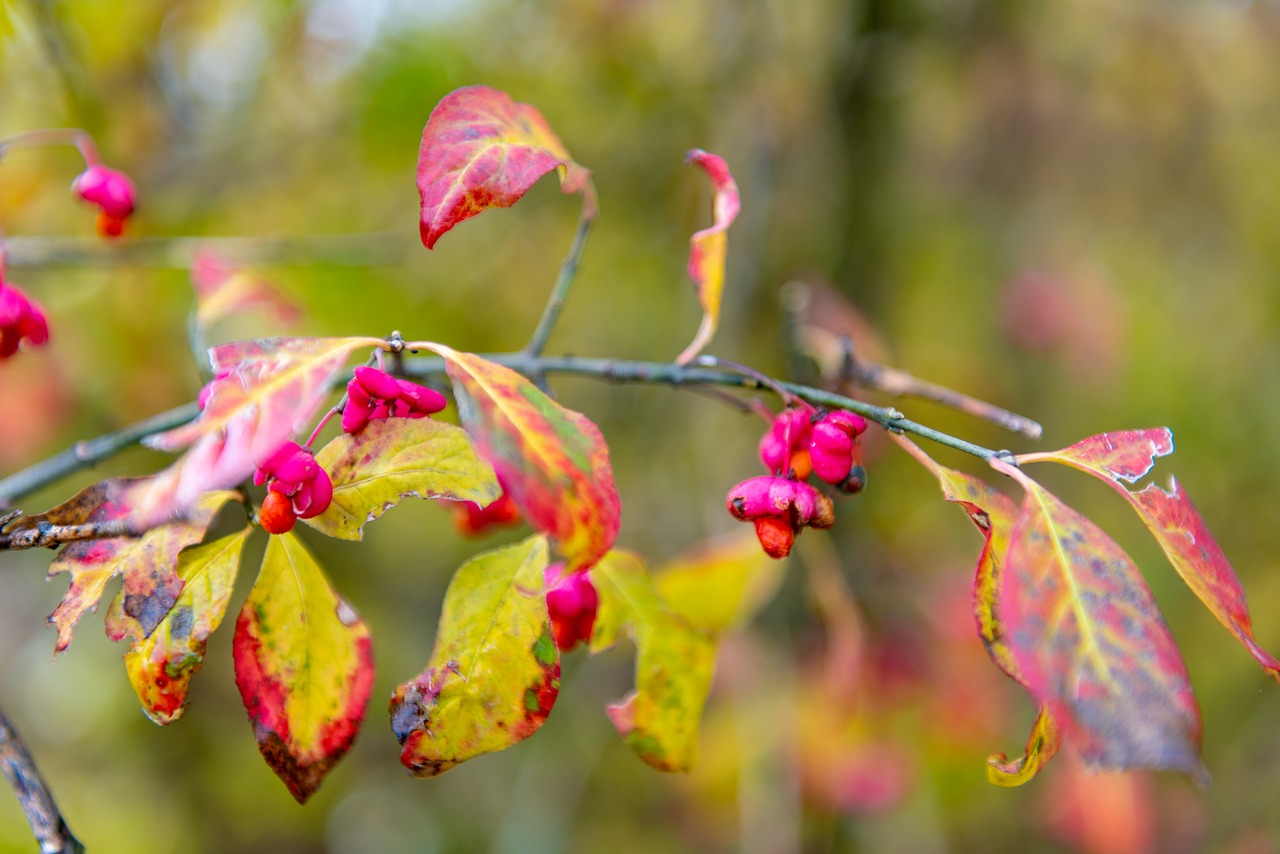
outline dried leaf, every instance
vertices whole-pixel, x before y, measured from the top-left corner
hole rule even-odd
[[[1156,458],[1173,453],[1172,432],[1166,428],[1114,432],[1090,437],[1063,450],[1022,455],[1018,462],[1054,461],[1080,469],[1108,483],[1129,501],[1153,535],[1181,577],[1218,620],[1232,632],[1271,676],[1280,682],[1280,661],[1261,648],[1256,641],[1242,583],[1197,509],[1175,478],[1166,490],[1155,484],[1133,493],[1122,482],[1133,484],[1151,472]]]
[[[1203,780],[1206,775],[1199,758],[1202,728],[1200,714],[1182,658],[1145,582],[1130,558],[1102,531],[1013,466],[992,459],[991,466],[1017,480],[1027,494],[1013,530],[1001,580],[1000,609],[1008,644],[1025,685],[1047,709],[1088,765],[1113,770],[1145,768],[1178,770]]]
[[[393,732],[403,746],[401,761],[415,776],[436,776],[475,756],[506,749],[535,732],[547,718],[559,692],[560,658],[552,632],[545,600],[543,572],[549,561],[547,543],[543,537],[531,537],[518,544],[478,555],[459,567],[446,592],[434,649],[424,673],[395,689],[390,707]]]
[[[614,545],[620,525],[620,505],[606,445],[597,427],[587,417],[558,405],[518,373],[473,354],[458,352],[430,341],[406,345],[415,349],[429,349],[444,357],[453,383],[462,423],[475,440],[478,451],[492,465],[513,501],[534,529],[555,539],[572,572],[588,569]]]
[[[309,423],[330,390],[330,386],[354,349],[383,346],[385,342],[374,338],[279,338],[229,343],[209,350],[215,375],[203,411],[193,422],[146,439],[145,443],[160,450],[176,450],[190,445],[189,451],[156,477],[146,495],[135,505],[133,521],[141,529],[180,516],[201,493],[234,485],[245,479],[284,442]]]
[[[712,338],[717,326],[722,300],[727,250],[727,232],[740,210],[740,199],[737,186],[723,158],[699,149],[693,149],[686,155],[686,163],[696,164],[704,170],[711,180],[715,191],[712,225],[695,233],[691,238],[691,248],[688,270],[704,313],[704,318],[694,339],[675,360],[677,364],[686,364],[696,357]]]
[[[586,215],[595,215],[595,198],[588,171],[574,161],[541,114],[534,107],[513,101],[506,93],[483,86],[463,87],[445,96],[432,112],[423,133],[417,169],[417,183],[421,198],[420,233],[425,247],[432,248],[440,236],[461,222],[493,207],[509,207],[521,198],[536,181],[552,169],[558,169],[563,192],[582,192]]]
[[[352,745],[363,720],[373,684],[374,670],[370,635],[361,618],[334,591],[313,557],[293,534],[270,537],[259,577],[237,619],[233,644],[237,684],[264,759],[300,803],[305,801]]]
[[[340,434],[316,454],[317,462],[328,472],[333,484],[333,499],[323,514],[303,521],[326,535],[347,540],[361,540],[363,527],[406,497],[439,498],[487,504],[497,499],[502,491],[490,466],[476,455],[468,435],[460,427],[427,419],[396,418],[371,421],[357,434]]]
[[[713,632],[721,632],[744,626],[774,596],[782,579],[785,565],[768,557],[761,549],[753,530],[739,530],[729,535],[704,543],[655,570],[654,579],[658,592],[671,608],[692,625]]]
[[[1030,692],[1040,701],[1023,676],[1007,640],[1007,628],[1001,616],[1002,576],[1011,535],[1020,513],[1018,505],[1012,498],[975,477],[940,465],[904,436],[894,434],[893,439],[937,477],[945,499],[960,506],[983,535],[984,545],[977,564],[973,585],[973,611],[979,635],[992,661],[1008,676]],[[1056,755],[1062,741],[1059,730],[1048,707],[1042,703],[1023,756],[1011,762],[1003,752],[988,757],[988,778],[994,785],[1015,786],[1028,782]]]
[[[74,542],[64,547],[50,565],[49,578],[64,572],[70,575],[69,589],[47,621],[58,629],[55,653],[63,653],[71,641],[74,624],[87,612],[95,610],[109,581],[119,573],[123,578],[117,615],[108,627],[108,635],[130,632],[139,637],[148,637],[170,611],[182,590],[182,582],[174,571],[181,549],[200,540],[221,507],[236,494],[220,491],[202,497],[186,520],[156,527],[139,537],[120,537]],[[64,520],[55,524],[91,524],[127,519],[132,511],[134,498],[147,491],[151,478],[115,478],[90,486],[64,504],[37,518]]]
[[[241,531],[206,544],[185,549],[179,554],[177,575],[184,585],[174,606],[148,638],[130,637],[130,649],[124,656],[126,672],[147,716],[157,724],[166,725],[180,718],[185,711],[191,679],[202,667],[208,638],[222,622],[232,593],[243,546],[253,527],[247,526]],[[110,627],[121,613],[122,599],[116,598],[106,618]]]
[[[689,625],[664,602],[638,556],[630,552],[614,551],[605,556],[590,572],[600,598],[590,649],[593,654],[612,647],[625,634],[636,647],[635,689],[624,699],[607,707],[609,718],[632,750],[645,762],[660,771],[687,772],[697,759],[698,725],[710,686],[715,664],[716,646],[713,636]]]

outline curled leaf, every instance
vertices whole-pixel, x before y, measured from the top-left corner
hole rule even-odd
[[[401,761],[415,776],[436,776],[475,756],[506,749],[537,731],[550,713],[559,691],[560,657],[552,632],[544,592],[544,571],[548,563],[548,545],[543,537],[531,537],[520,543],[478,555],[459,567],[446,592],[435,645],[425,672],[395,689],[390,706],[393,733],[403,746]]]
[[[575,162],[539,111],[532,106],[514,101],[508,94],[485,86],[468,86],[446,95],[433,110],[423,132],[417,169],[417,183],[421,198],[420,231],[424,246],[432,249],[439,237],[459,223],[493,207],[509,207],[517,202],[540,177],[557,168],[564,193],[581,192],[587,215],[594,215],[595,199],[589,171]]]
[[[677,364],[686,364],[696,357],[710,341],[716,330],[721,307],[727,250],[727,232],[740,210],[740,199],[737,186],[723,158],[699,149],[693,149],[686,155],[686,162],[699,166],[707,173],[714,187],[713,224],[692,235],[688,271],[705,315],[695,338],[675,360]]]
[[[179,554],[177,575],[184,585],[173,607],[152,633],[145,639],[129,632],[130,648],[124,657],[127,675],[148,717],[157,724],[166,725],[175,721],[185,712],[190,682],[202,666],[208,638],[222,622],[232,593],[243,546],[252,528],[247,526],[242,531],[203,545],[185,549]],[[122,598],[116,598],[107,617],[109,627],[122,615]]]
[[[373,683],[374,670],[369,630],[351,607],[333,591],[315,559],[292,533],[270,537],[258,578],[237,619],[233,642],[236,682],[264,759],[300,803],[306,801],[353,743],[364,718]]]
[[[1145,582],[1130,558],[1102,531],[1014,467],[995,459],[990,465],[1018,481],[1027,494],[1012,533],[1001,580],[1000,607],[1008,644],[1025,685],[1049,712],[1087,764],[1110,770],[1145,768],[1178,770],[1202,780],[1206,776],[1199,757],[1202,728],[1200,714],[1182,658]]]
[[[625,699],[608,705],[607,715],[630,748],[645,762],[660,771],[683,772],[693,767],[698,751],[698,726],[714,671],[716,644],[711,634],[694,628],[666,605],[639,557],[629,552],[611,551],[590,572],[600,599],[590,649],[593,654],[612,647],[625,634],[636,647],[635,688]]]
[[[396,418],[371,421],[358,434],[339,434],[316,455],[316,462],[329,473],[333,486],[333,498],[324,514],[302,520],[321,532],[340,539],[360,540],[365,523],[372,521],[406,497],[439,498],[488,504],[502,493],[491,467],[477,456],[465,431],[456,426],[427,419]]]
[[[1078,468],[1108,483],[1130,502],[1186,584],[1224,626],[1228,628],[1272,677],[1280,682],[1280,661],[1260,647],[1256,640],[1242,583],[1200,514],[1177,480],[1171,478],[1168,490],[1154,484],[1134,493],[1124,483],[1134,484],[1150,472],[1158,458],[1173,452],[1172,432],[1166,427],[1143,430],[1121,431],[1090,437],[1062,450],[1021,455],[1018,462],[1052,461]]]
[[[620,525],[620,504],[606,445],[598,428],[584,415],[560,406],[521,375],[484,358],[429,342],[421,342],[406,346],[433,350],[443,357],[454,386],[462,423],[474,438],[479,452],[493,467],[513,501],[533,528],[555,539],[572,572],[588,569],[614,545]]]

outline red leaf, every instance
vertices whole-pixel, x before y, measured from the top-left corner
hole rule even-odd
[[[583,571],[596,563],[614,545],[620,525],[620,505],[606,445],[598,428],[583,415],[558,405],[518,373],[473,354],[458,352],[431,342],[416,342],[405,346],[410,349],[429,349],[444,357],[454,385],[462,423],[475,439],[478,452],[491,464],[521,513],[536,530],[554,538],[568,560],[568,572]]]
[[[1172,434],[1166,427],[1143,430],[1113,432],[1090,437],[1063,450],[1021,455],[1018,462],[1052,461],[1075,467],[1108,483],[1129,501],[1154,536],[1181,577],[1218,620],[1232,632],[1271,676],[1280,682],[1280,661],[1261,648],[1255,639],[1245,594],[1239,578],[1191,500],[1172,477],[1168,491],[1154,484],[1133,493],[1121,481],[1134,483],[1151,471],[1157,458],[1173,452]]]
[[[740,210],[740,199],[737,186],[723,158],[699,149],[693,149],[686,155],[686,163],[696,164],[708,174],[715,190],[712,225],[695,233],[691,238],[691,248],[688,270],[704,312],[704,318],[695,338],[675,360],[679,364],[687,364],[709,343],[717,327],[722,299],[727,249],[727,231]]]
[[[183,515],[200,494],[242,482],[285,441],[309,423],[330,390],[331,383],[356,348],[383,346],[385,342],[374,338],[278,338],[229,343],[209,350],[216,378],[210,385],[203,412],[190,423],[145,440],[151,447],[171,451],[190,445],[189,451],[156,477],[147,493],[135,504],[132,522],[140,530]]]
[[[508,94],[485,86],[464,87],[445,96],[432,112],[423,133],[417,169],[417,182],[421,198],[420,233],[425,247],[432,248],[440,236],[461,222],[493,207],[509,207],[521,198],[536,181],[552,169],[559,169],[561,188],[566,193],[581,192],[589,216],[594,214],[595,201],[589,171],[575,162],[538,110],[530,105],[514,102]]]
[[[1182,658],[1145,582],[1130,558],[1102,531],[1014,467],[994,459],[990,465],[1020,482],[1026,493],[1020,517],[1014,527],[1001,580],[1000,604],[1008,643],[1025,684],[1050,713],[1088,764],[1108,769],[1168,768],[1203,779],[1206,775],[1200,762],[1201,718]]]

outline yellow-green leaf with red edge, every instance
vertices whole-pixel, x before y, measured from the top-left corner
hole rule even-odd
[[[596,202],[589,171],[575,162],[540,112],[531,105],[515,102],[508,94],[485,86],[465,86],[445,96],[433,110],[424,129],[417,167],[417,183],[421,199],[420,234],[425,247],[432,248],[440,236],[461,222],[493,207],[511,207],[537,180],[553,169],[558,169],[562,191],[583,193],[584,216],[594,216]]]
[[[428,419],[393,418],[370,421],[358,434],[340,434],[317,453],[316,460],[331,477],[334,497],[326,511],[318,516],[301,520],[320,532],[339,539],[361,540],[363,527],[406,497],[439,498],[488,504],[502,493],[491,466],[477,455],[466,432],[457,426]]]
[[[186,519],[153,528],[140,536],[77,541],[67,544],[51,563],[49,577],[65,572],[71,576],[68,590],[47,621],[57,629],[55,653],[63,653],[71,641],[75,623],[87,612],[95,610],[109,581],[118,574],[123,576],[118,622],[127,621],[138,636],[148,637],[177,601],[183,585],[175,570],[180,550],[201,540],[217,512],[236,493],[218,492],[203,495]],[[37,518],[62,519],[54,524],[97,524],[129,519],[135,499],[149,488],[150,478],[114,478],[92,485],[62,505]]]
[[[354,349],[386,346],[380,338],[277,338],[235,342],[212,348],[209,352],[215,379],[208,385],[202,413],[190,423],[143,440],[151,447],[170,451],[190,446],[185,454],[157,476],[134,510],[133,523],[144,528],[181,515],[201,493],[240,483],[296,432],[308,426]]]
[[[1187,585],[1223,625],[1229,629],[1271,676],[1280,682],[1280,661],[1260,647],[1256,640],[1243,586],[1205,521],[1178,482],[1172,478],[1168,490],[1154,484],[1134,493],[1121,482],[1134,484],[1153,469],[1156,458],[1173,453],[1172,431],[1164,427],[1141,430],[1120,431],[1092,436],[1062,450],[1019,455],[1019,463],[1050,461],[1072,466],[1106,481],[1130,502]]]
[[[657,591],[671,608],[693,626],[713,632],[721,632],[737,628],[745,624],[773,598],[783,577],[784,565],[763,553],[753,530],[736,530],[730,534],[701,544],[657,568],[653,574]]]
[[[677,364],[685,364],[693,360],[710,341],[716,330],[722,301],[727,251],[727,232],[740,210],[740,198],[737,186],[723,158],[699,149],[692,149],[686,156],[686,163],[696,164],[706,172],[714,187],[713,224],[692,234],[688,273],[693,282],[704,316],[695,338],[675,360]]]
[[[1115,771],[1143,768],[1178,770],[1203,781],[1207,776],[1199,757],[1202,731],[1200,714],[1181,655],[1143,578],[1127,554],[1101,530],[1013,466],[994,458],[990,465],[1018,481],[1026,493],[1021,512],[1012,532],[1001,579],[1000,608],[1006,639],[1024,684],[1048,710],[1068,741],[1089,765]]]
[[[259,576],[237,619],[233,641],[236,682],[264,759],[300,803],[310,796],[353,743],[364,718],[375,675],[369,630],[348,603],[337,595],[313,557],[294,534],[282,534],[269,539]]]
[[[460,352],[432,342],[416,342],[405,347],[431,350],[444,357],[453,384],[462,423],[474,439],[479,453],[492,465],[510,497],[534,529],[553,538],[567,559],[567,572],[588,569],[614,545],[620,525],[620,504],[607,448],[599,429],[583,415],[559,405],[517,372],[473,354]]]
[[[695,763],[698,751],[698,726],[714,672],[716,645],[713,635],[690,625],[664,601],[638,555],[625,551],[612,551],[591,569],[591,578],[600,599],[589,649],[594,654],[614,646],[622,636],[629,637],[636,649],[635,688],[623,700],[608,705],[608,717],[633,752],[654,769],[670,772],[688,771]]]
[[[126,672],[147,716],[160,726],[175,722],[186,711],[190,681],[202,667],[208,638],[222,622],[233,590],[243,546],[253,527],[247,526],[242,531],[202,545],[186,548],[179,554],[177,573],[184,586],[174,606],[149,637],[141,638],[129,631],[130,623],[118,620],[122,613],[122,599],[113,600],[107,619],[108,633],[130,639],[130,648],[124,656]]]
[[[192,260],[191,278],[197,299],[195,321],[198,327],[204,328],[225,317],[255,309],[268,309],[279,323],[290,324],[298,318],[299,307],[282,294],[273,284],[257,275],[227,263],[211,250],[199,249]]]
[[[1018,505],[1011,497],[974,476],[940,465],[904,435],[893,435],[893,439],[937,478],[945,499],[960,506],[983,535],[984,545],[975,570],[972,604],[978,633],[991,659],[1004,673],[1030,692],[1030,687],[1022,675],[1006,637],[1006,628],[1001,616],[1002,574],[1011,534],[1020,513]],[[1060,732],[1047,706],[1042,702],[1024,754],[1011,762],[1003,752],[988,757],[988,780],[996,785],[1017,786],[1029,781],[1056,755],[1061,744]]]
[[[545,600],[544,572],[549,560],[547,540],[537,535],[519,543],[475,556],[457,570],[445,595],[434,648],[424,673],[396,688],[390,704],[391,728],[403,747],[401,761],[410,772],[419,777],[436,776],[469,759],[512,746],[538,730],[555,704],[559,689],[560,661]]]

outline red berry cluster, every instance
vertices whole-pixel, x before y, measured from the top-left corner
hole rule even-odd
[[[357,433],[371,421],[393,417],[422,418],[443,410],[447,404],[447,399],[437,391],[408,381],[398,379],[377,368],[364,366],[355,368],[354,377],[347,385],[348,401],[343,410],[342,429],[347,433]]]
[[[327,509],[332,500],[333,488],[330,477],[316,461],[312,453],[293,442],[287,442],[256,470],[253,480],[255,485],[268,485],[268,493],[259,511],[259,522],[269,534],[284,534],[293,528],[297,518],[311,518],[319,515]]]
[[[734,486],[726,497],[727,510],[737,519],[754,523],[759,541],[767,554],[779,560],[790,553],[795,538],[804,527],[827,528],[835,522],[832,500],[807,482],[811,474],[840,491],[849,494],[860,492],[866,484],[866,472],[861,463],[861,448],[857,439],[867,428],[867,420],[851,411],[815,412],[805,409],[788,409],[777,415],[759,444],[759,459],[772,474],[751,478]]]

